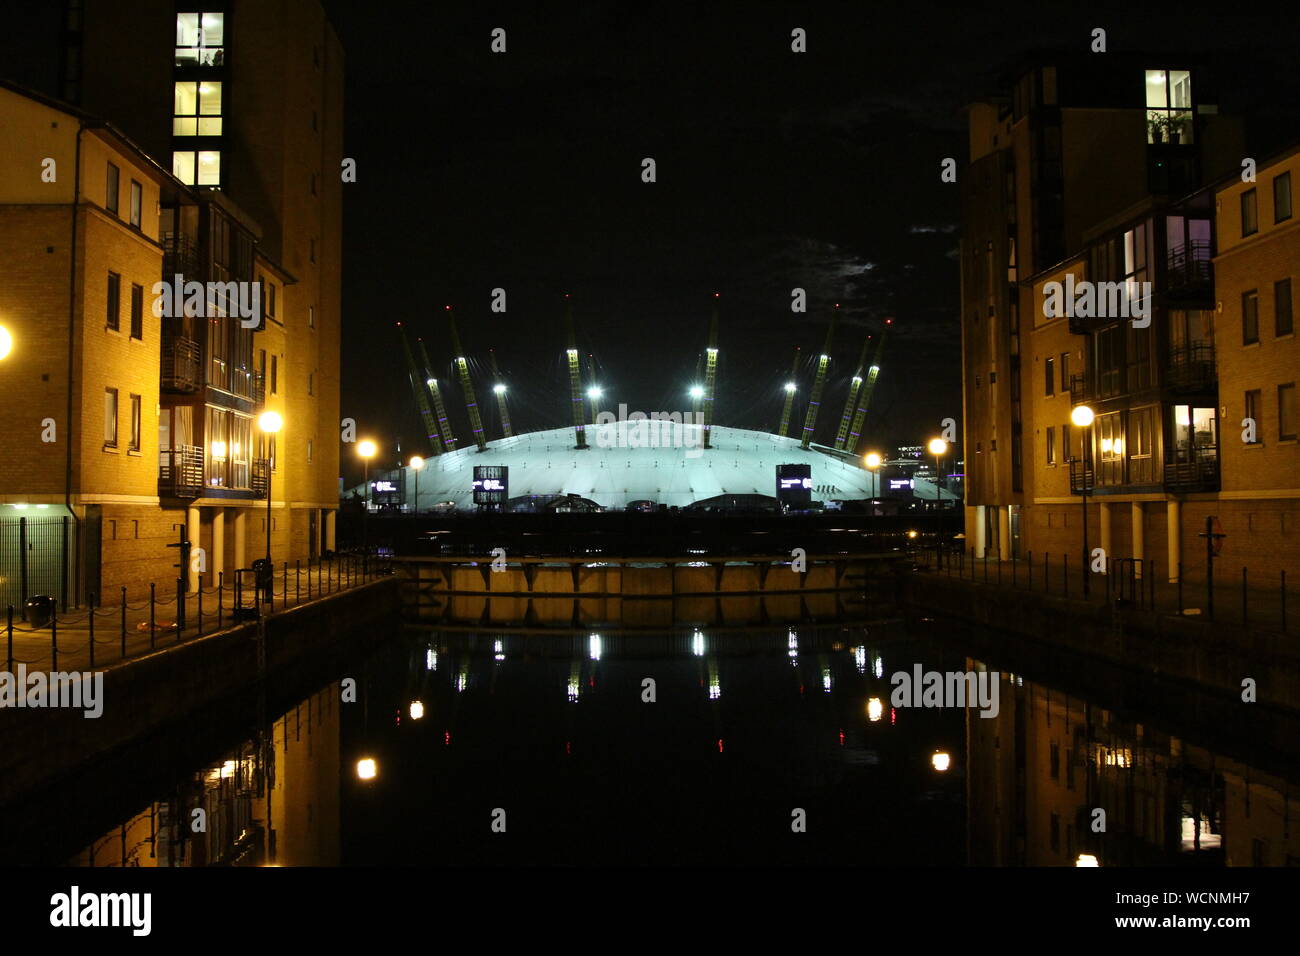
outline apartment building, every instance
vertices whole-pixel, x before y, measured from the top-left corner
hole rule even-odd
[[[1222,485],[1215,508],[1224,534],[1222,555],[1271,577],[1284,570],[1291,581],[1300,581],[1300,456],[1296,390],[1300,375],[1300,349],[1294,331],[1296,284],[1300,282],[1300,234],[1293,208],[1292,184],[1300,180],[1300,147],[1299,143],[1273,158],[1259,158],[1253,182],[1237,174],[1219,185],[1214,194],[1216,253],[1213,260],[1215,345],[1221,427],[1220,467]]]
[[[0,240],[21,262],[51,244],[50,260],[6,289],[16,340],[0,388],[33,396],[31,376],[49,375],[50,389],[74,392],[73,429],[84,446],[70,464],[46,447],[0,478],[2,510],[69,519],[66,548],[63,522],[25,522],[23,532],[43,535],[38,552],[65,554],[70,568],[29,567],[26,593],[68,593],[71,602],[117,595],[124,585],[133,601],[151,581],[173,580],[181,532],[204,556],[183,578],[190,590],[271,551],[277,564],[333,549],[338,473],[342,116],[342,51],[316,0],[208,3],[200,8],[156,0],[71,0],[46,37],[24,36],[23,43],[47,43],[61,70],[40,92],[6,84],[5,113],[81,137],[80,191],[72,191],[75,149],[62,140],[42,151],[42,139],[6,122],[5,174],[0,192],[7,228]],[[249,320],[224,291],[201,307],[155,314],[154,284],[182,280],[259,291],[259,315]],[[74,353],[67,369],[30,370],[33,311],[47,298],[63,309],[62,338],[47,344],[59,354]],[[58,188],[34,189],[23,177],[55,144],[64,151]],[[65,223],[64,233],[39,236],[23,225],[22,214]],[[257,415],[276,410],[284,424],[274,436],[258,430]],[[104,316],[108,344],[93,341],[91,317]],[[89,428],[90,395],[105,435]],[[87,375],[97,362],[112,370],[111,380]],[[3,428],[21,438],[21,421],[10,419]],[[5,549],[19,537],[0,527]],[[99,156],[112,147],[119,162]]]
[[[1137,55],[1109,54],[1103,57],[1035,57],[1002,78],[1007,93],[970,106],[971,162],[958,180],[963,183],[962,306],[968,541],[979,554],[1025,558],[1029,552],[1083,557],[1083,489],[1089,491],[1088,541],[1113,556],[1155,560],[1158,574],[1174,577],[1189,554],[1186,507],[1213,500],[1218,482],[1211,264],[1214,218],[1206,185],[1241,163],[1242,123],[1219,113],[1207,71],[1197,65]],[[1066,288],[1098,282],[1122,294],[1099,308],[1047,308],[1063,299],[1052,282]],[[1074,408],[1087,404],[1096,418],[1086,429],[1072,425]],[[1127,301],[1141,316],[1107,307]]]

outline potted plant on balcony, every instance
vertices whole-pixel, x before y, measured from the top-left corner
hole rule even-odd
[[[1168,131],[1170,144],[1179,144],[1183,135],[1190,131],[1190,117],[1185,114],[1177,114],[1169,116],[1165,121],[1165,125]]]
[[[1152,112],[1148,114],[1147,124],[1152,143],[1160,145],[1163,141],[1163,135],[1167,125],[1167,120],[1161,114]]]

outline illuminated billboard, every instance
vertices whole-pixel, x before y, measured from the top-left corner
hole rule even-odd
[[[806,510],[811,504],[812,490],[811,464],[783,464],[776,467],[776,495],[779,505],[784,509]]]
[[[473,471],[473,500],[476,505],[501,505],[508,499],[508,466],[474,466]]]

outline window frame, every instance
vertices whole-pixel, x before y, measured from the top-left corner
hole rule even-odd
[[[1055,356],[1046,356],[1044,359],[1044,380],[1045,390],[1044,397],[1051,397],[1055,395]]]
[[[133,283],[131,288],[130,311],[130,325],[129,338],[143,341],[143,313],[144,291],[143,286]]]
[[[1243,292],[1241,301],[1242,317],[1241,321],[1242,347],[1259,343],[1259,322],[1258,289],[1251,289]],[[1253,338],[1249,332],[1248,315],[1253,319]],[[1253,303],[1253,308],[1248,308],[1248,303]]]
[[[1273,198],[1273,206],[1274,224],[1285,222],[1292,218],[1293,212],[1293,195],[1291,189],[1291,180],[1290,169],[1272,178]],[[1285,181],[1286,208],[1285,215],[1279,216],[1279,197],[1278,184]]]
[[[130,182],[130,191],[129,224],[137,229],[141,229],[143,200],[143,186],[132,178]]]
[[[130,415],[131,420],[128,451],[137,453],[141,452],[142,430],[142,397],[138,394],[130,393],[129,397]]]
[[[113,161],[108,161],[106,173],[106,200],[105,209],[116,217],[119,217],[120,199],[120,169]]]
[[[116,449],[118,444],[119,393],[118,389],[111,387],[105,387],[104,424],[105,428],[104,439],[104,447],[110,449]]]
[[[121,275],[109,269],[106,310],[106,329],[114,331],[120,331],[120,301]]]
[[[1291,277],[1274,281],[1274,333],[1277,338],[1292,335],[1294,331],[1293,298]],[[1284,313],[1286,321],[1285,328],[1282,321]],[[1285,302],[1285,310],[1280,306]],[[1281,293],[1285,290],[1285,296]]]
[[[1258,232],[1258,214],[1257,191],[1254,187],[1241,193],[1240,200],[1240,219],[1241,235],[1243,239]],[[1250,220],[1248,229],[1248,219]]]

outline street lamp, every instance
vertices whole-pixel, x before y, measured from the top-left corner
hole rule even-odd
[[[266,532],[266,560],[269,567],[271,563],[271,511],[272,489],[272,469],[274,458],[270,453],[272,445],[268,440],[267,477],[267,509]],[[259,429],[265,434],[272,437],[279,432],[283,424],[283,418],[275,411],[265,411],[259,417],[258,421]]]
[[[415,470],[415,502],[414,513],[419,514],[419,500],[418,487],[420,471],[425,463],[423,458],[419,456],[413,456],[410,460],[409,467]]]
[[[864,456],[864,462],[865,466],[872,474],[872,486],[871,511],[874,515],[874,506],[879,490],[879,474],[878,470],[881,466],[883,462],[882,456],[878,453],[873,451],[868,453]]]
[[[940,554],[940,566],[942,566],[943,558],[946,548],[946,542],[943,538],[944,524],[942,493],[942,456],[947,453],[949,446],[948,442],[939,436],[930,440],[928,444],[928,450],[936,458],[936,479],[935,483],[936,495],[936,505],[939,509],[939,520],[938,524],[941,549]]]
[[[13,339],[11,334],[5,326],[0,325],[0,360],[4,359],[9,355],[12,350]]]
[[[1095,412],[1087,405],[1080,405],[1073,408],[1071,414],[1071,422],[1082,430],[1081,447],[1081,467],[1080,488],[1082,507],[1083,537],[1083,591],[1086,599],[1090,594],[1089,542],[1088,536],[1087,501],[1090,488],[1089,462],[1091,457],[1091,427],[1095,418]]]
[[[364,440],[358,443],[357,450],[364,463],[364,481],[365,493],[363,501],[364,506],[363,515],[363,579],[368,570],[368,521],[370,488],[368,475],[369,461],[377,452],[377,445],[372,440]]]
[[[797,387],[794,382],[787,382],[784,387],[784,390],[789,393],[794,393]]]
[[[695,385],[690,388],[689,393],[690,397],[694,399],[700,399],[704,397],[705,391],[703,387],[699,385]]]

